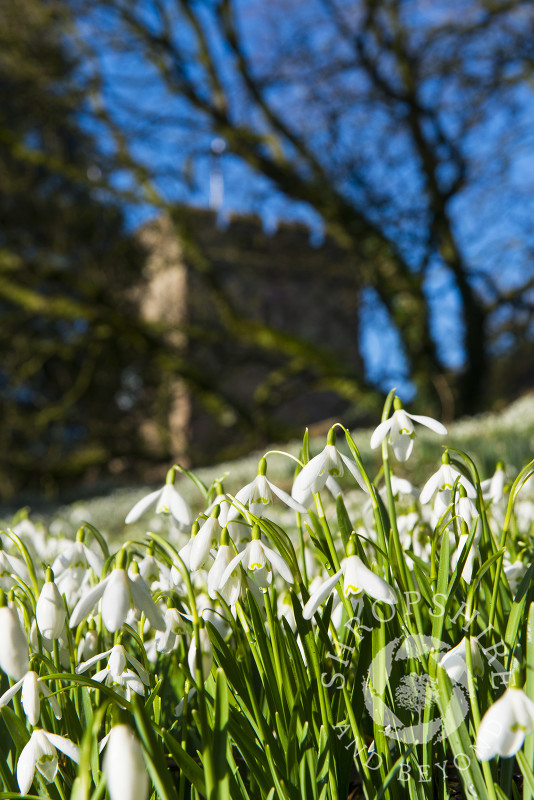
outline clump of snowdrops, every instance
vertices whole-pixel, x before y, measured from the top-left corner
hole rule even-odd
[[[370,445],[382,449],[382,466],[378,475],[369,475],[352,435],[339,424],[330,430],[323,450],[312,454],[305,435],[300,459],[272,450],[259,461],[257,474],[234,495],[226,493],[221,479],[209,487],[177,464],[169,470],[165,486],[141,499],[126,516],[126,524],[146,522],[146,533],[110,553],[105,534],[84,522],[70,540],[48,537],[27,519],[2,532],[0,558],[0,779],[3,797],[25,797],[128,800],[202,798],[345,800],[350,798],[450,798],[460,791],[470,798],[534,797],[534,672],[533,461],[519,472],[497,463],[494,475],[482,481],[472,460],[443,439],[447,430],[432,418],[408,414],[392,391]],[[424,425],[436,434],[436,467],[423,486],[415,487],[394,473],[417,450],[416,426]],[[269,461],[293,457],[296,475],[289,492],[269,481]],[[194,482],[205,510],[195,518],[180,491],[181,481]],[[149,524],[155,514],[167,519],[166,531]]]

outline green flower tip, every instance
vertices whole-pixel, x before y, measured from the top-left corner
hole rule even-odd
[[[220,512],[220,505],[216,505],[213,509],[210,515],[211,518],[215,518],[216,520],[219,516]]]
[[[504,462],[500,460],[497,463],[496,467],[496,471],[504,471],[505,467]]]
[[[176,467],[174,466],[168,470],[166,477],[166,484],[169,485],[174,485],[176,473]]]
[[[459,494],[461,498],[463,498],[467,497],[467,492],[465,488],[462,484],[459,484]]]
[[[445,451],[442,456],[442,463],[445,464],[450,464],[450,458],[448,450],[445,450]]]
[[[223,546],[228,546],[230,541],[228,532],[227,527],[226,525],[222,530],[220,538],[220,545]]]
[[[84,541],[85,535],[85,531],[84,526],[81,526],[78,530],[76,534],[76,542],[79,543],[83,543]]]
[[[393,406],[395,411],[401,410],[403,407],[402,402],[398,396],[395,396],[393,400]]]
[[[261,536],[261,532],[260,528],[258,524],[256,524],[252,527],[251,536],[252,540],[259,540]]]
[[[356,538],[353,532],[349,540],[347,545],[346,552],[347,557],[353,556],[357,554]]]
[[[121,548],[118,553],[116,557],[115,568],[120,569],[125,569],[126,564],[127,560],[127,554],[125,549]]]
[[[54,575],[53,570],[49,566],[46,570],[46,574],[45,578],[46,582],[54,582]]]
[[[138,575],[139,573],[139,566],[137,562],[136,561],[132,561],[131,566],[131,571],[133,575]]]
[[[262,457],[259,463],[258,468],[258,475],[263,476],[265,476],[267,471],[267,465],[266,458]]]
[[[191,531],[191,538],[195,537],[197,535],[200,525],[198,521],[199,520],[195,520],[192,526]]]
[[[0,591],[0,607],[5,607],[7,604],[6,596],[3,590],[1,588]]]
[[[327,445],[336,445],[336,431],[334,427],[333,427],[328,431],[327,440]]]

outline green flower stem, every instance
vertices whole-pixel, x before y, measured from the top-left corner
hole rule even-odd
[[[519,474],[514,481],[510,490],[508,505],[500,541],[499,548],[504,550],[510,526],[512,516],[516,493],[530,476],[534,471],[534,458]],[[497,608],[497,602],[500,585],[500,581],[504,552],[498,560],[496,566],[496,572],[490,609],[489,626],[493,626],[494,621]]]
[[[277,641],[276,639],[275,626],[273,615],[273,610],[268,589],[264,594],[265,606],[267,614],[267,618],[274,661],[277,682],[280,692],[282,692],[283,686],[283,678]]]

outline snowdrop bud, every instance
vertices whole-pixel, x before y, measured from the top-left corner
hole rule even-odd
[[[54,581],[54,576],[52,570],[48,569],[45,583],[38,598],[36,606],[36,619],[39,629],[44,637],[53,640],[59,638],[64,629],[66,614],[64,602]]]
[[[128,725],[118,724],[111,729],[107,743],[103,766],[107,787],[111,800],[146,800],[149,789],[149,780],[143,756],[143,749],[138,739]]]
[[[16,681],[20,680],[29,670],[28,643],[26,635],[22,627],[16,610],[7,605],[4,592],[0,589],[0,668],[11,678]]]

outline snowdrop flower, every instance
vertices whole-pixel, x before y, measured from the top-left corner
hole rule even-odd
[[[129,701],[132,691],[140,695],[144,695],[144,685],[148,686],[150,681],[148,672],[137,659],[128,653],[122,645],[118,644],[110,649],[96,655],[77,666],[76,673],[81,674],[89,669],[105,657],[109,656],[107,665],[93,676],[93,680],[104,683],[108,686],[117,690]],[[136,672],[127,668],[127,661],[133,666]]]
[[[521,580],[526,572],[527,568],[525,564],[519,560],[512,563],[505,561],[504,572],[509,583],[512,593],[515,594]]]
[[[438,434],[447,435],[447,429],[439,422],[430,417],[410,414],[403,409],[400,398],[394,397],[394,413],[390,418],[378,425],[371,438],[370,445],[372,449],[377,448],[387,436],[397,459],[402,462],[407,461],[412,453],[415,435],[414,427],[412,421],[422,424]]]
[[[125,558],[124,550],[120,552],[117,561],[118,566],[104,579],[86,593],[73,610],[70,620],[70,628],[76,627],[91,611],[101,598],[101,613],[104,624],[110,632],[118,631],[125,621],[131,607],[143,612],[154,628],[161,630],[166,629],[162,614],[154,602],[148,587],[140,575],[130,578],[123,566]]]
[[[50,640],[58,639],[63,631],[66,618],[66,610],[63,600],[55,583],[53,571],[49,568],[46,574],[46,580],[40,593],[36,606],[36,620],[40,631],[44,637]]]
[[[516,754],[522,746],[526,735],[534,732],[534,703],[521,688],[508,688],[499,700],[490,707],[484,716],[480,724],[477,736],[475,751],[480,761],[487,761],[498,755],[507,758]]]
[[[89,629],[80,641],[77,656],[79,662],[83,659],[87,660],[97,653],[99,640],[98,633],[96,630],[94,620],[90,620],[89,625]]]
[[[55,577],[55,582],[60,594],[65,595],[68,605],[74,605],[89,588],[89,583],[92,571],[98,577],[101,573],[103,565],[103,560],[80,540],[67,545],[64,551],[57,556],[52,565],[52,570]]]
[[[490,500],[494,503],[499,503],[503,498],[506,478],[503,461],[498,461],[494,475],[489,479],[485,480],[481,483],[481,487],[483,495],[486,500]]]
[[[122,724],[113,725],[107,740],[103,768],[107,787],[111,800],[146,800],[149,789],[149,780],[143,755],[143,749],[138,739],[128,725]]]
[[[440,665],[447,673],[452,682],[461,682],[467,672],[466,653],[466,647],[467,639],[464,637],[460,643],[443,655],[439,662]],[[484,671],[484,666],[481,655],[479,646],[476,638],[469,638],[473,669],[473,674],[480,677]]]
[[[29,670],[28,641],[18,615],[16,609],[7,605],[4,592],[0,589],[0,668],[12,679],[18,682]]]
[[[71,569],[80,569],[86,571],[92,569],[96,576],[100,575],[103,565],[103,560],[101,556],[93,551],[80,539],[67,545],[65,549],[58,555],[52,565],[52,570],[56,578],[66,570]],[[80,536],[84,533],[82,528],[82,532]]]
[[[245,486],[236,493],[235,498],[242,505],[249,508],[250,512],[257,517],[262,517],[267,507],[273,503],[273,494],[279,498],[282,502],[290,508],[302,514],[306,514],[306,508],[287,493],[268,480],[266,476],[267,464],[265,457],[259,461],[258,473],[254,480]],[[236,518],[240,512],[238,507],[233,506],[228,513],[226,521],[230,521]]]
[[[0,697],[0,707],[6,705],[15,695],[22,688],[21,695],[22,705],[27,718],[31,725],[35,727],[38,723],[40,714],[40,701],[42,696],[48,698],[57,719],[61,719],[62,713],[56,697],[52,695],[48,687],[39,677],[35,671],[28,671],[24,677],[18,681]]]
[[[177,491],[174,486],[174,482],[177,470],[173,467],[168,471],[165,486],[162,488],[150,493],[137,502],[126,516],[125,523],[129,524],[137,521],[148,508],[155,504],[157,514],[171,514],[174,519],[182,530],[186,530],[191,526],[192,520],[192,515],[188,504],[184,498]]]
[[[470,583],[472,576],[475,560],[480,560],[480,552],[478,546],[478,542],[480,538],[480,534],[474,538],[462,571],[462,577],[466,583]],[[451,560],[451,566],[454,571],[457,565],[469,537],[469,533],[462,533],[459,538],[458,546],[457,550],[453,553]]]
[[[258,525],[254,525],[252,529],[252,539],[239,554],[232,559],[226,568],[221,578],[219,586],[224,586],[240,562],[244,568],[253,572],[266,567],[269,573],[273,568],[289,583],[293,583],[293,578],[290,567],[282,557],[276,552],[264,544],[260,539],[260,530]]]
[[[352,595],[357,597],[365,592],[375,599],[392,605],[397,603],[397,597],[391,586],[382,578],[365,566],[359,556],[355,555],[355,547],[354,542],[350,541],[347,550],[347,557],[343,560],[340,570],[320,584],[314,591],[303,609],[303,619],[311,619],[318,608],[334,590],[339,580],[343,575],[343,593],[345,597]]]
[[[422,504],[428,503],[437,491],[441,496],[440,499],[444,503],[445,507],[449,505],[451,498],[453,487],[458,478],[459,485],[464,487],[467,497],[472,499],[476,498],[476,490],[470,481],[461,474],[458,470],[451,466],[448,453],[444,453],[441,466],[438,470],[426,483],[421,491],[419,499]]]
[[[312,458],[303,468],[294,481],[291,495],[296,501],[304,506],[309,506],[312,500],[312,495],[320,491],[327,483],[329,477],[341,477],[344,473],[344,466],[346,466],[363,490],[368,492],[363,479],[355,463],[336,449],[335,443],[336,439],[334,429],[330,429],[327,439],[327,444],[321,453]]]
[[[221,581],[234,557],[234,552],[230,546],[227,528],[225,527],[221,534],[220,546],[213,564],[208,574],[208,595],[213,600],[217,599],[217,594],[220,594],[229,606],[234,606],[240,596],[242,587],[241,572],[237,564],[224,583]]]
[[[157,591],[168,591],[170,587],[170,570],[149,552],[139,563],[139,573],[143,579],[150,588],[152,592]]]
[[[219,538],[220,526],[218,520],[219,512],[219,508],[217,505],[212,512],[212,514],[200,527],[197,534],[192,540],[188,554],[189,556],[189,570],[195,571],[201,568],[205,563],[210,553],[212,543]]]
[[[20,793],[24,795],[28,793],[33,781],[36,767],[48,784],[54,781],[58,768],[58,758],[56,749],[64,753],[75,762],[79,763],[80,753],[78,746],[65,737],[50,733],[41,729],[35,729],[31,735],[30,740],[23,749],[20,755],[17,766],[17,777]]]
[[[205,681],[210,673],[213,660],[213,652],[211,642],[207,631],[202,620],[199,632],[200,656],[200,664],[201,678]],[[196,679],[197,661],[197,651],[196,639],[193,635],[188,653],[188,665],[193,679]]]
[[[9,555],[2,549],[0,549],[0,587],[5,591],[10,591],[16,583],[16,578],[20,578],[27,583],[27,569],[23,561],[15,556]]]
[[[165,612],[164,616],[165,624],[165,631],[156,631],[155,638],[155,648],[158,653],[168,654],[172,652],[176,647],[178,643],[178,638],[186,633],[186,629],[182,617],[176,608],[168,607]]]

